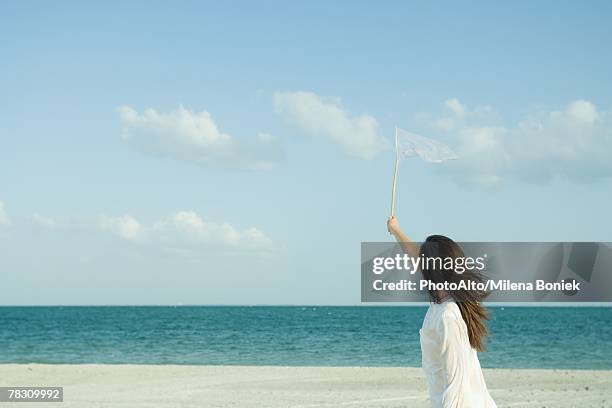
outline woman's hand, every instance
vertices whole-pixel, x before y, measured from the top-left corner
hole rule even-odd
[[[388,218],[387,224],[387,228],[390,234],[397,236],[397,234],[402,231],[401,230],[397,218],[393,216],[392,216]]]

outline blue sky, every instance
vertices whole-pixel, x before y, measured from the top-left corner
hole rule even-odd
[[[226,5],[216,2],[97,2],[13,2],[0,5],[0,171],[0,304],[358,304],[360,241],[385,241],[393,158],[390,143],[395,125],[446,141],[463,156],[461,161],[438,167],[412,159],[401,163],[397,214],[404,229],[417,240],[438,232],[463,241],[611,241],[612,111],[610,2],[508,2],[504,3],[370,2],[245,2]]]

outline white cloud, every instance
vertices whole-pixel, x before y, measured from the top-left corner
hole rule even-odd
[[[445,165],[446,170],[459,180],[488,187],[497,187],[506,179],[511,177],[529,181],[542,182],[561,176],[577,181],[589,181],[612,176],[612,117],[610,112],[600,112],[593,103],[583,100],[573,101],[561,110],[535,112],[512,126],[492,124],[500,119],[490,107],[470,109],[453,99],[446,102],[447,114],[438,118],[430,118],[429,123],[433,128],[442,131],[450,145],[457,151],[462,159]]]
[[[30,218],[33,223],[46,228],[56,228],[58,225],[58,221],[55,219],[51,217],[45,216],[39,214],[35,214]]]
[[[593,124],[599,117],[599,115],[595,106],[595,105],[588,101],[582,100],[576,100],[568,105],[567,110],[567,115],[577,121]]]
[[[206,222],[196,213],[192,211],[180,211],[168,217],[146,225],[127,215],[118,217],[101,216],[98,221],[98,226],[101,230],[110,232],[126,240],[148,244],[156,244],[168,247],[174,250],[182,248],[215,247],[223,247],[235,249],[271,249],[272,241],[259,229],[252,227],[241,231],[227,223]]]
[[[118,217],[101,216],[98,223],[100,229],[114,233],[127,240],[136,241],[144,238],[145,234],[144,228],[140,223],[130,216],[127,215]]]
[[[350,116],[342,106],[338,98],[323,98],[311,92],[282,92],[274,94],[274,103],[276,111],[287,118],[305,131],[328,138],[338,145],[344,152],[352,156],[365,159],[372,159],[379,153],[389,148],[389,141],[377,133],[378,124],[375,118],[369,115]]]
[[[147,109],[141,114],[129,106],[122,106],[118,110],[122,125],[122,138],[131,145],[142,151],[196,163],[200,165],[221,168],[256,169],[267,169],[284,158],[284,153],[279,143],[270,135],[261,133],[251,140],[239,140],[221,131],[207,111],[194,112],[181,106],[176,110],[168,113],[161,113],[154,109]]]
[[[444,102],[445,113],[442,116],[432,119],[431,115],[421,113],[419,116],[423,117],[430,122],[430,125],[439,130],[444,131],[452,131],[462,126],[469,121],[474,121],[483,122],[487,125],[499,121],[499,116],[490,106],[480,106],[470,109],[459,101],[457,98],[451,98]]]
[[[0,225],[10,225],[11,221],[5,208],[5,207],[4,203],[0,200]]]
[[[196,213],[192,211],[180,211],[163,220],[157,222],[152,226],[151,231],[155,235],[163,237],[175,237],[179,240],[192,242],[200,244],[219,244],[232,247],[257,248],[271,248],[272,241],[262,232],[255,227],[251,227],[241,231],[227,223],[219,223],[206,222]]]
[[[117,216],[103,215],[93,218],[61,218],[44,216],[36,214],[31,217],[31,221],[36,225],[43,228],[67,231],[97,231],[110,234],[127,241],[137,244],[159,248],[175,253],[197,253],[198,250],[212,248],[218,249],[245,250],[269,250],[273,248],[272,240],[258,228],[252,227],[241,230],[228,223],[217,223],[203,220],[200,215],[193,211],[179,211],[169,216],[147,223],[139,221],[135,217],[128,215]]]
[[[458,99],[454,98],[450,99],[445,102],[446,107],[450,109],[453,113],[456,116],[461,119],[465,116],[466,109],[464,105],[460,103]]]

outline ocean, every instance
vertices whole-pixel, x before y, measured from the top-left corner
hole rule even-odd
[[[240,306],[110,307],[0,307],[0,363],[44,363],[67,364],[91,363],[120,364],[273,365],[312,366],[420,366],[419,329],[427,307],[358,307],[300,306],[283,307],[265,306],[244,307]],[[542,368],[612,370],[612,308],[530,307],[492,307],[490,329],[492,334],[488,342],[488,351],[480,354],[481,366],[495,368]]]

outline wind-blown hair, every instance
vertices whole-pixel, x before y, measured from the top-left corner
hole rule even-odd
[[[489,293],[484,291],[459,289],[454,291],[447,291],[447,293],[456,303],[466,324],[470,343],[473,348],[479,351],[485,351],[485,340],[488,334],[487,323],[489,316],[487,309],[480,303]],[[476,269],[467,270],[462,273],[458,273],[452,269],[441,268],[434,261],[433,265],[425,264],[421,268],[424,279],[436,283],[453,282],[458,284],[461,280],[472,281],[477,283],[486,281],[484,275]],[[450,258],[454,259],[464,257],[464,253],[460,246],[451,239],[441,235],[432,235],[427,238],[420,248],[420,256],[427,258],[434,258],[439,257],[443,259]],[[430,290],[429,294],[433,303],[440,303],[444,300],[438,291]]]

